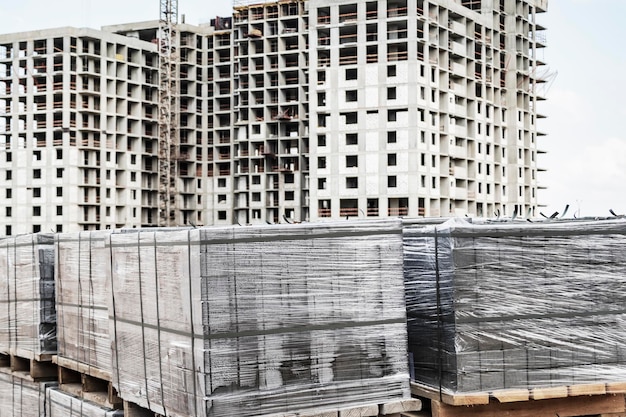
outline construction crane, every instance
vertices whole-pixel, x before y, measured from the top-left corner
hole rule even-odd
[[[176,207],[178,172],[178,164],[177,160],[179,145],[178,104],[179,54],[179,36],[177,28],[178,20],[178,0],[160,0],[159,39],[159,68],[160,72],[159,95],[159,154],[158,173],[159,177],[158,202],[158,225],[164,227],[176,225]]]

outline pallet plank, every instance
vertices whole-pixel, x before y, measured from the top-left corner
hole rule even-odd
[[[527,401],[530,399],[530,393],[528,389],[507,389],[501,390],[493,391],[491,395],[501,403]]]
[[[377,417],[378,415],[379,409],[378,405],[366,405],[368,406],[357,407],[353,407],[339,410],[339,417]]]
[[[569,390],[567,386],[560,386],[556,387],[552,387],[534,388],[530,390],[530,399],[538,400],[564,398],[568,396]]]
[[[602,395],[606,394],[606,384],[602,383],[596,384],[587,384],[573,385],[568,387],[568,396],[593,395]]]
[[[606,390],[607,394],[613,394],[626,393],[626,382],[614,382],[610,383],[606,383]]]
[[[414,396],[427,398],[433,400],[442,401],[447,404],[456,406],[467,405],[475,405],[488,404],[490,396],[488,392],[469,393],[451,394],[440,392],[435,388],[423,385],[411,381],[411,392]]]
[[[379,405],[379,414],[384,416],[403,412],[420,411],[422,408],[422,404],[421,400],[415,398],[399,401]]]
[[[432,408],[432,417],[543,417],[571,417],[609,413],[618,413],[626,411],[624,394],[616,395],[582,396],[541,400],[530,400],[526,402],[506,403],[493,402],[485,405],[467,406],[453,406],[433,400],[431,404]]]
[[[14,356],[27,359],[31,359],[35,360],[39,362],[51,362],[54,354],[50,353],[36,353],[30,350],[21,348],[13,348],[10,353]]]
[[[111,373],[109,372],[78,361],[54,355],[51,360],[58,365],[65,368],[81,373],[105,380],[111,381]]]

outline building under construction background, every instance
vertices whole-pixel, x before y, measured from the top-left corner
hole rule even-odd
[[[5,148],[0,158],[1,232],[6,235],[40,231],[74,231],[126,227],[274,223],[359,218],[464,216],[537,216],[537,189],[541,187],[537,154],[541,152],[538,105],[549,74],[541,58],[545,40],[545,28],[537,21],[548,6],[545,1],[426,1],[422,0],[234,2],[233,16],[217,17],[207,25],[191,26],[178,17],[177,1],[162,0],[160,20],[90,29],[65,28],[0,35],[0,145]]]

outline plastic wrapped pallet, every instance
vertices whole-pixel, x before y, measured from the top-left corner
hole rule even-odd
[[[626,378],[626,291],[626,224],[623,220],[550,222],[546,223],[510,223],[470,224],[461,220],[453,220],[437,226],[406,226],[405,231],[405,272],[410,350],[414,364],[413,376],[419,382],[453,393],[515,388],[533,388],[604,382],[623,382]]]
[[[100,406],[94,403],[79,398],[54,388],[49,388],[46,392],[46,417],[123,417],[124,413],[120,410],[114,410]],[[43,413],[38,416],[43,416]]]
[[[5,238],[0,241],[0,297],[2,298],[0,308],[0,351],[28,358],[38,358],[43,354],[56,353],[56,322],[54,272],[54,238],[52,234],[31,234]]]
[[[39,417],[46,416],[45,411],[45,388],[57,384],[53,382],[33,382],[23,378],[9,374],[0,372],[0,415],[4,416],[7,411],[7,416],[24,417]]]
[[[255,416],[335,409],[366,404],[374,404],[410,397],[406,354],[406,317],[402,271],[402,248],[401,225],[398,221],[382,221],[252,227],[207,228],[177,232],[142,232],[134,234],[111,234],[110,241],[112,260],[111,334],[114,338],[113,379],[120,397],[162,414],[182,416]]]
[[[97,376],[111,376],[111,343],[109,335],[108,302],[110,295],[108,277],[109,250],[105,246],[105,239],[110,232],[106,231],[83,232],[60,234],[56,236],[56,271],[58,355],[59,364]]]

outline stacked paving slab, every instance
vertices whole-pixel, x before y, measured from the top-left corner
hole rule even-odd
[[[56,300],[58,332],[58,361],[60,365],[66,364],[82,369],[91,374],[110,376],[112,368],[111,361],[111,342],[109,332],[108,301],[110,297],[110,288],[108,276],[106,272],[109,268],[109,249],[105,247],[105,240],[111,232],[103,231],[86,232],[60,234],[56,236],[56,245],[57,267],[56,278],[57,296]]]
[[[0,239],[0,353],[11,354],[31,359],[55,353],[57,348],[54,274],[54,234],[31,234]]]
[[[44,417],[123,417],[125,413],[121,410],[112,410],[84,400],[72,395],[54,388],[47,388],[46,394],[45,414],[38,414],[36,417],[46,416]]]
[[[10,410],[11,415],[23,417],[62,416],[113,416],[121,414],[56,389],[57,381],[46,381],[55,378],[55,373],[49,373],[47,366],[43,375],[39,370],[40,364],[46,365],[56,353],[89,366],[110,370],[111,349],[108,334],[107,292],[105,286],[108,255],[104,251],[104,232],[87,232],[74,235],[59,235],[40,233],[0,239],[0,350],[5,364],[0,368],[0,410]],[[13,363],[25,360],[20,367]]]
[[[251,416],[322,411],[410,398],[406,355],[406,317],[403,294],[401,224],[397,221],[349,223],[213,228],[166,232],[146,231],[110,235],[112,296],[110,310],[113,353],[113,381],[121,397],[162,414],[188,416]]]
[[[506,223],[473,224],[460,220],[452,220],[443,224],[431,226],[410,225],[405,228],[405,280],[407,295],[409,347],[413,362],[412,373],[415,380],[446,392],[459,393],[515,388],[532,388],[619,381],[624,381],[626,373],[626,236],[626,221],[579,221],[544,223]]]
[[[190,229],[159,229],[50,235],[28,235],[0,240],[0,307],[0,353],[39,359],[58,352],[57,360],[80,365],[80,372],[109,378],[122,399],[161,414],[175,416],[267,416],[281,413],[308,414],[409,399],[409,371],[415,381],[452,394],[623,381],[626,370],[626,221],[619,220],[530,223],[482,223],[454,220],[432,225],[387,220],[332,223]],[[96,405],[58,389],[51,383],[36,382],[11,372],[0,372],[0,407],[21,411],[21,416],[117,416],[120,412]],[[410,358],[407,362],[407,322]]]
[[[0,372],[0,405],[1,415],[7,412],[6,416],[33,417],[39,417],[46,416],[46,389],[57,385],[53,382],[35,382],[23,377]]]

